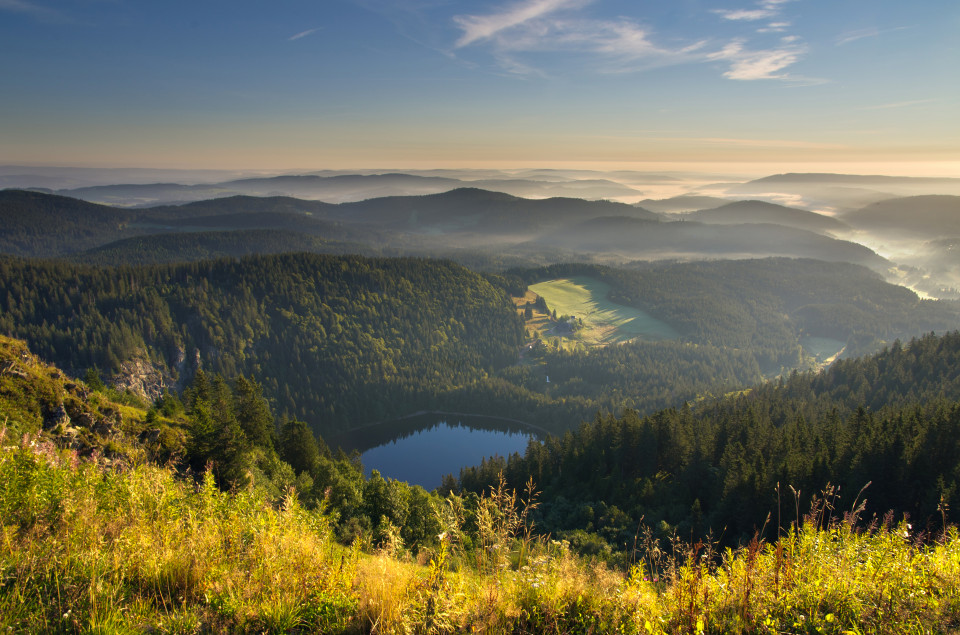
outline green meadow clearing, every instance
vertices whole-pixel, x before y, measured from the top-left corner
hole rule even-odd
[[[622,342],[640,338],[652,340],[676,339],[679,335],[671,326],[638,309],[617,304],[606,299],[610,288],[606,283],[587,277],[573,277],[540,282],[529,286],[530,290],[543,297],[550,309],[556,311],[557,316],[575,316],[583,321],[583,328],[578,331],[577,337],[586,344],[603,345]]]

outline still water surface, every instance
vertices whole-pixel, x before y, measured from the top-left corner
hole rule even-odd
[[[361,453],[361,460],[368,476],[375,468],[382,476],[421,485],[428,491],[438,487],[446,474],[457,476],[462,467],[477,465],[485,458],[495,455],[506,457],[513,453],[523,454],[531,437],[537,436],[529,429],[497,419],[486,417],[455,415],[423,414],[360,429],[331,440],[331,447],[339,446],[348,452],[355,449]]]

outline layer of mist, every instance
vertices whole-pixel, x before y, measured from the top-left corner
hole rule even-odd
[[[109,262],[130,260],[130,238],[168,234],[198,234],[192,241],[181,237],[157,243],[182,248],[182,260],[213,253],[276,251],[279,231],[301,238],[289,242],[309,251],[440,256],[491,270],[568,261],[619,264],[634,260],[751,258],[778,255],[863,264],[929,298],[960,299],[960,267],[956,246],[960,236],[960,179],[805,173],[774,175],[752,180],[704,173],[536,169],[514,170],[475,169],[319,171],[292,174],[257,172],[0,166],[0,186],[68,197],[23,202],[5,191],[0,247],[4,253],[32,256],[71,256],[91,250]],[[237,250],[228,236],[213,240],[211,233],[244,232],[250,248]],[[101,204],[90,208],[61,202],[74,199]],[[178,257],[172,250],[162,260]]]

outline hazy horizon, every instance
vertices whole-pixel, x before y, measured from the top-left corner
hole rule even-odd
[[[586,171],[601,174],[624,171],[643,173],[677,173],[719,178],[730,177],[747,180],[785,173],[824,173],[865,176],[960,178],[960,161],[883,161],[747,162],[725,161],[707,162],[701,161],[679,162],[600,162],[546,161],[523,163],[419,162],[383,166],[358,164],[325,164],[306,166],[283,166],[215,164],[201,166],[191,165],[189,161],[171,164],[125,164],[114,162],[75,163],[53,160],[49,162],[19,162],[11,161],[0,163],[0,171],[21,168],[45,170],[125,170],[202,172],[266,175],[305,174],[324,171],[357,174],[376,174],[437,171],[474,171],[491,170],[506,173],[516,173],[533,170]]]

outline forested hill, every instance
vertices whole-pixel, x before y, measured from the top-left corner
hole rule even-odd
[[[342,243],[356,244],[360,254],[448,257],[469,265],[501,270],[507,266],[580,261],[615,262],[669,258],[704,259],[785,256],[860,263],[884,274],[894,265],[862,245],[783,225],[756,223],[720,227],[694,222],[664,222],[668,219],[640,207],[606,201],[590,201],[573,198],[528,199],[474,188],[461,188],[439,194],[378,198],[350,203],[331,204],[274,196],[262,198],[246,196],[224,197],[177,206],[119,209],[36,192],[0,191],[0,253],[32,257],[64,257],[84,261],[89,254],[97,262],[125,260],[124,264],[145,264],[169,260],[168,244],[177,243],[180,261],[200,260],[212,252],[201,239],[163,238],[165,245],[131,251],[124,239],[171,234],[219,231],[292,231],[323,239],[307,248],[342,254]],[[270,238],[254,236],[249,248],[271,253]],[[109,254],[92,251],[107,246]],[[238,249],[226,245],[229,254]]]
[[[579,264],[568,264],[509,272],[528,282],[574,276],[590,276],[610,284],[610,301],[638,308],[673,326],[687,341],[743,350],[763,351],[758,359],[765,372],[777,372],[781,366],[791,368],[797,366],[798,337],[806,335],[836,339],[846,344],[845,356],[855,356],[878,351],[877,342],[890,342],[897,338],[908,339],[933,331],[943,332],[960,327],[960,319],[955,304],[922,300],[911,290],[885,282],[880,276],[863,267],[845,263],[831,263],[807,259],[773,258],[766,259],[693,262],[638,262],[628,269]]]
[[[70,257],[71,261],[80,263],[113,266],[117,265],[177,263],[193,261],[288,253],[319,253],[341,255],[349,254],[371,256],[380,255],[376,249],[354,242],[327,238],[289,230],[265,230],[261,229],[235,230],[227,231],[209,231],[173,233],[126,238]]]
[[[41,357],[75,373],[94,366],[109,376],[120,371],[142,376],[154,369],[160,373],[147,381],[172,383],[190,378],[198,365],[231,378],[241,373],[260,380],[279,413],[302,418],[322,434],[428,407],[438,393],[474,380],[516,360],[523,327],[505,291],[479,275],[450,262],[413,259],[369,259],[360,257],[299,254],[140,267],[103,268],[10,258],[0,258],[1,332],[26,340]]]
[[[659,220],[660,216],[639,207],[607,201],[589,201],[572,198],[528,199],[472,188],[460,188],[446,193],[424,196],[388,197],[338,205],[334,218],[380,224],[398,229],[457,231],[466,230],[493,235],[519,233],[541,230],[579,221],[618,214],[634,218],[653,221]]]
[[[140,233],[129,229],[128,224],[134,218],[130,212],[71,198],[37,192],[16,190],[0,190],[0,253],[25,256],[42,255],[56,255],[78,252]]]
[[[477,492],[493,482],[502,469],[512,484],[532,478],[543,488],[541,529],[570,539],[586,551],[625,549],[633,541],[640,522],[683,537],[700,536],[712,530],[713,536],[735,542],[765,527],[772,532],[796,519],[796,509],[809,509],[810,499],[832,485],[837,487],[836,510],[852,509],[866,498],[866,518],[892,511],[895,521],[908,513],[918,531],[946,517],[956,523],[960,513],[960,332],[939,336],[929,335],[869,357],[841,362],[826,372],[798,374],[716,402],[662,411],[643,418],[630,411],[619,417],[601,417],[564,436],[529,445],[526,456],[491,462],[461,472],[459,488]],[[779,511],[783,517],[764,521]]]

